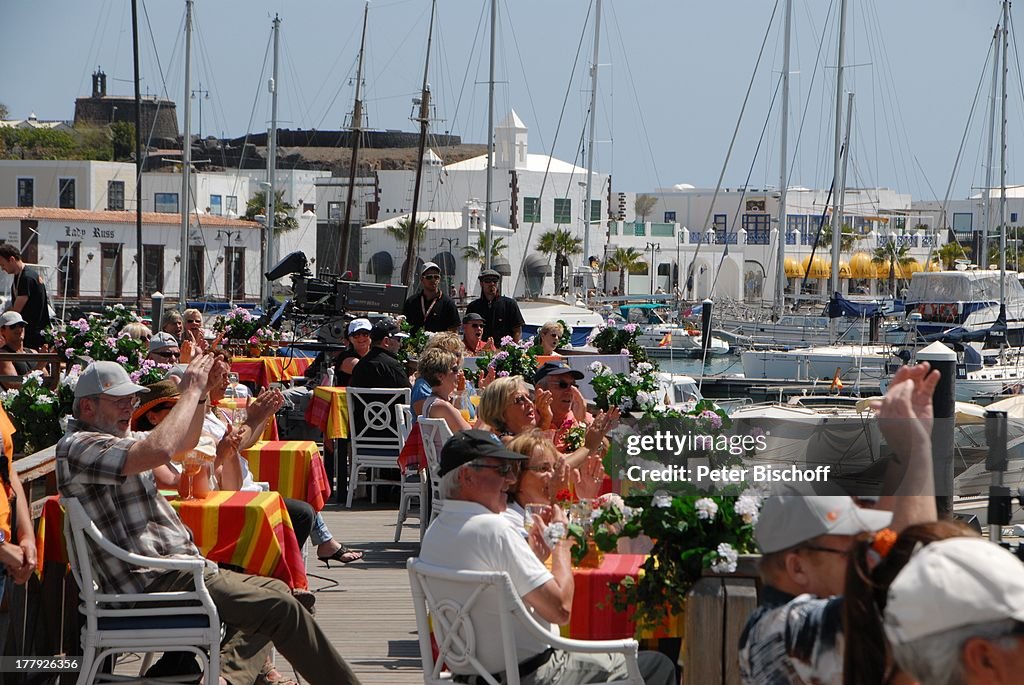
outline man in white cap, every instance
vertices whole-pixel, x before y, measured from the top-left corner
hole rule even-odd
[[[175,365],[179,363],[180,357],[180,348],[178,340],[171,334],[166,332],[161,331],[156,333],[151,336],[149,341],[147,359],[152,360],[160,364],[166,364]]]
[[[841,684],[843,675],[842,596],[849,552],[857,535],[890,527],[898,532],[908,525],[936,519],[931,453],[932,394],[940,376],[925,364],[899,369],[884,399],[875,405],[880,427],[899,457],[892,460],[890,474],[900,471],[895,491],[879,499],[878,510],[860,509],[850,496],[772,496],[765,501],[754,532],[762,555],[760,570],[763,587],[760,605],[749,618],[740,640],[740,673],[744,685]]]
[[[9,310],[0,315],[0,334],[3,338],[4,344],[0,351],[14,353],[35,353],[37,350],[25,348],[25,339],[27,323],[19,312]],[[31,371],[34,365],[30,362],[25,360],[0,362],[0,376],[19,376],[23,377]],[[6,381],[1,384],[8,389],[20,387],[21,381]]]
[[[213,354],[202,354],[193,359],[182,376],[179,400],[151,433],[130,433],[129,425],[143,387],[133,383],[124,368],[113,362],[92,362],[80,376],[76,386],[72,421],[56,449],[56,473],[61,496],[76,498],[109,541],[133,553],[151,557],[201,557],[189,531],[157,489],[151,470],[170,461],[172,456],[196,446],[201,435],[207,391],[227,372],[221,363],[215,366]],[[228,628],[222,647],[221,684],[250,685],[261,669],[263,647],[270,641],[310,683],[328,685],[359,682],[312,617],[279,580],[246,575],[220,569],[208,562],[204,580],[222,621]],[[192,586],[191,573],[134,567],[105,553],[96,557],[98,580],[103,591],[118,593],[168,592]]]
[[[421,291],[408,298],[403,307],[403,314],[411,325],[413,335],[421,328],[429,332],[456,331],[460,324],[458,309],[451,297],[445,294],[440,286],[441,272],[439,265],[433,262],[425,262],[420,277]]]
[[[982,538],[959,537],[935,542],[916,552],[890,585],[884,619],[885,630],[898,666],[922,685],[1010,685],[1024,682],[1024,569],[1014,554]]]
[[[403,339],[410,336],[402,331],[396,321],[388,317],[382,317],[374,322],[370,332],[371,350],[355,365],[348,386],[360,388],[410,388],[409,376],[397,355]]]

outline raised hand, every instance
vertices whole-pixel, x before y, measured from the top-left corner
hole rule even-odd
[[[577,421],[584,422],[586,418],[586,402],[581,392],[577,386],[573,386],[570,388],[571,398],[571,410],[573,415]]]
[[[199,388],[204,395],[210,390],[211,372],[214,366],[215,360],[211,354],[197,356],[189,362],[179,386],[183,395],[189,388]]]
[[[553,414],[551,406],[552,402],[552,396],[550,392],[541,388],[537,388],[535,392],[534,404],[537,415],[537,427],[543,430],[551,428],[553,418]]]
[[[573,470],[573,483],[577,496],[582,499],[592,499],[598,496],[606,474],[604,470],[601,458],[595,455],[590,455],[583,464],[581,468]]]

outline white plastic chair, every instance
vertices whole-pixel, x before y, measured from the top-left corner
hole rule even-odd
[[[350,508],[357,488],[362,484],[371,488],[371,502],[376,503],[376,487],[382,485],[398,485],[397,481],[384,479],[380,475],[380,469],[397,469],[397,459],[401,448],[402,440],[398,425],[397,405],[409,404],[410,392],[409,388],[357,388],[349,386],[346,394],[349,411],[351,464],[349,468],[346,507]],[[360,475],[365,471],[365,479],[360,480]]]
[[[216,685],[220,671],[219,656],[221,629],[218,613],[204,582],[205,561],[198,559],[174,559],[145,557],[125,550],[106,540],[76,498],[62,498],[61,502],[66,512],[65,533],[71,570],[80,590],[80,612],[86,617],[81,639],[83,657],[77,685],[85,685],[107,678],[96,673],[107,656],[131,652],[146,653],[176,651],[187,651],[196,654],[202,662],[206,685]],[[187,571],[192,574],[195,589],[169,592],[134,594],[107,593],[100,591],[93,564],[93,554],[110,555],[139,567]],[[124,679],[110,675],[109,680],[120,681]]]
[[[565,638],[547,631],[537,623],[516,592],[507,573],[452,570],[431,565],[411,557],[407,562],[415,611],[425,685],[451,685],[451,673],[442,671],[443,665],[462,674],[477,676],[491,685],[499,685],[498,681],[481,661],[480,647],[484,640],[477,633],[476,627],[498,623],[504,662],[504,678],[501,685],[520,685],[517,657],[517,637],[529,637],[559,650],[581,653],[621,653],[625,656],[628,675],[627,680],[607,681],[627,685],[644,685],[637,660],[638,644],[635,639],[586,641]],[[438,657],[434,659],[430,640],[431,628],[438,646]]]
[[[425,523],[421,520],[421,527],[424,534],[426,528],[440,513],[443,503],[443,499],[440,493],[440,451],[443,446],[453,434],[445,419],[437,418],[419,417],[417,420],[420,426],[424,452],[427,462],[427,472],[430,484],[430,514]]]
[[[419,469],[414,467],[404,469],[401,475],[400,502],[394,541],[399,543],[405,520],[411,516],[423,519],[423,489]],[[404,448],[414,425],[414,421],[410,404],[398,404],[396,408],[396,415],[400,441],[399,451]],[[419,506],[415,513],[409,508],[413,500],[416,500]]]

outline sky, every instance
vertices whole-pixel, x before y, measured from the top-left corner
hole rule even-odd
[[[614,190],[642,192],[684,183],[713,189],[723,169],[735,128],[739,130],[723,175],[723,186],[779,186],[779,80],[783,67],[782,0],[604,0],[601,21],[595,169],[612,174]],[[844,92],[855,92],[848,186],[892,188],[922,199],[963,198],[984,185],[992,32],[1001,15],[998,0],[848,0]],[[354,78],[364,3],[353,0],[195,0],[192,88],[203,91],[193,103],[193,133],[239,136],[268,127],[271,18],[280,14],[279,126],[334,130],[346,126],[354,95]],[[108,94],[132,94],[131,0],[0,0],[4,18],[0,27],[0,99],[13,118],[72,119],[75,98],[90,94],[92,72],[98,65],[108,74]],[[595,0],[497,0],[495,123],[513,108],[528,127],[530,151],[584,164]],[[832,180],[838,8],[825,0],[793,0],[789,150],[791,186],[827,187]],[[489,4],[478,0],[438,0],[429,75],[435,106],[433,130],[462,136],[464,142],[486,142]],[[370,128],[412,130],[412,101],[423,79],[430,0],[373,0],[369,7],[364,100]],[[140,0],[143,92],[174,98],[182,119],[185,0]],[[1024,127],[1017,47],[1011,41],[1008,110],[1008,180],[1012,183]]]

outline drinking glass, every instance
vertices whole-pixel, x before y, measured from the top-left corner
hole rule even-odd
[[[549,505],[535,503],[525,504],[525,527],[527,531],[531,530],[534,524],[534,515],[538,515],[546,522],[550,521],[551,509]]]
[[[239,383],[239,375],[235,372],[229,372],[227,375],[227,386],[224,393],[225,397],[237,397],[237,387]]]

